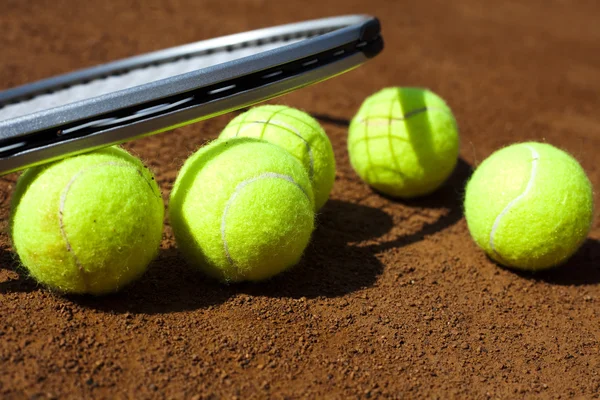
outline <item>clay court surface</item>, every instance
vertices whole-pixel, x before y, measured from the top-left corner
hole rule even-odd
[[[170,228],[166,226],[161,252],[142,279],[118,294],[99,298],[57,296],[18,274],[8,236],[9,201],[17,174],[1,177],[0,298],[0,399],[150,398],[187,399],[249,398],[600,398],[600,219],[596,216],[588,241],[566,265],[550,272],[531,275],[512,272],[495,265],[471,241],[462,212],[463,186],[474,168],[494,150],[514,142],[529,140],[545,141],[569,151],[581,162],[596,190],[596,204],[600,204],[600,51],[600,7],[596,1],[484,1],[318,0],[290,1],[119,1],[103,2],[2,0],[0,15],[0,88],[7,88],[67,71],[170,46],[271,25],[349,13],[368,13],[381,18],[386,48],[380,56],[355,71],[274,100],[320,116],[334,146],[338,168],[331,199],[318,216],[318,226],[303,261],[292,270],[264,284],[220,285],[187,268],[177,251]],[[352,172],[346,150],[347,122],[368,94],[392,85],[428,87],[444,97],[455,112],[461,132],[461,159],[453,176],[439,191],[418,201],[392,201],[373,192]],[[182,162],[197,148],[217,136],[234,114],[228,115],[127,144],[126,148],[142,158],[156,174],[166,200]]]

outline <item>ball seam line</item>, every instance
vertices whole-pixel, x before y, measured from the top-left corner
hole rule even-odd
[[[314,158],[312,150],[309,143],[300,133],[296,128],[282,121],[276,120],[254,120],[250,121],[246,121],[246,125],[240,129],[238,131],[235,136],[237,137],[252,126],[249,124],[265,124],[265,126],[271,125],[283,128],[291,133],[295,135],[303,141],[308,153],[309,157],[309,177],[312,182],[314,175]]]
[[[303,124],[305,126],[319,136],[323,133],[327,136],[327,134],[325,131],[316,119],[310,114],[306,113],[306,115],[310,117],[316,124],[320,129],[318,129],[313,125],[307,121],[297,116],[292,114],[282,113],[281,115],[288,118]],[[289,111],[292,108],[288,108]]]
[[[527,148],[531,151],[532,157],[532,164],[530,176],[525,189],[521,194],[509,202],[507,205],[496,218],[494,222],[490,233],[489,244],[491,249],[496,255],[502,259],[502,256],[498,252],[495,246],[494,239],[496,232],[503,217],[523,198],[528,195],[531,190],[533,183],[537,174],[537,167],[540,156],[538,152],[532,147],[528,145],[523,146]]]
[[[274,119],[277,114],[282,114],[285,109],[286,108],[282,108],[273,112],[272,114],[268,116],[267,121],[268,122]],[[260,139],[262,140],[264,137],[265,132],[268,126],[268,124],[264,124],[263,128],[261,132]],[[242,129],[243,128],[239,128],[238,131]]]
[[[246,113],[241,114],[241,120],[237,125],[236,133],[235,136],[237,137],[240,130],[248,117],[249,112],[244,112]]]
[[[96,168],[109,165],[114,166],[132,168],[144,179],[149,186],[153,194],[155,194],[151,184],[145,177],[140,169],[132,165],[125,163],[109,162],[105,162],[90,166],[79,171],[72,177],[61,194],[58,214],[60,231],[66,245],[67,252],[71,254],[76,265],[80,273],[85,289],[89,291],[89,284],[86,273],[79,259],[75,253],[67,236],[64,224],[64,211],[67,195],[75,181],[83,174]]]
[[[310,114],[306,113],[307,116],[314,120],[316,124],[320,129],[317,128],[307,121],[295,115],[291,114],[284,113],[285,111],[294,110],[289,107],[284,107],[283,109],[275,111],[282,116],[291,119],[297,122],[302,124],[312,131],[318,135],[325,134],[326,137],[328,135],[317,120]],[[236,127],[238,132],[245,124],[247,118],[245,118],[239,122],[233,123],[234,121],[226,127]],[[247,112],[242,115],[250,114],[252,110]]]
[[[273,172],[266,172],[243,181],[236,186],[233,193],[227,201],[223,213],[221,220],[221,225],[220,230],[225,254],[227,259],[231,266],[235,266],[235,263],[231,255],[226,237],[226,221],[227,215],[231,206],[241,191],[247,186],[256,181],[264,179],[281,179],[291,183],[301,190],[304,195],[310,200],[309,196],[302,186],[300,185],[290,176]]]

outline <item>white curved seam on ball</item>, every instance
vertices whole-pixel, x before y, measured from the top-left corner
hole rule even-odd
[[[272,125],[284,128],[292,132],[303,141],[307,150],[309,157],[309,176],[312,182],[314,174],[314,159],[312,150],[308,142],[300,133],[296,128],[282,121],[276,120],[254,120],[252,121],[244,121],[245,123],[250,124],[261,124]],[[251,125],[246,125],[237,132],[236,133],[235,137],[237,137],[243,132],[251,127]]]
[[[226,236],[226,221],[227,215],[232,204],[243,189],[250,184],[256,181],[264,179],[282,179],[291,183],[301,190],[304,195],[309,199],[307,192],[290,176],[271,172],[266,172],[252,178],[247,179],[239,183],[236,187],[233,193],[227,201],[222,215],[220,231],[226,257],[231,266],[236,266],[231,256]]]
[[[63,219],[66,200],[67,195],[71,187],[79,176],[93,169],[107,165],[132,168],[138,172],[150,186],[153,193],[155,193],[150,183],[143,175],[143,173],[135,166],[124,163],[108,162],[103,162],[105,163],[96,164],[83,169],[76,173],[67,184],[61,195],[59,207],[59,226],[61,234],[65,242],[68,253],[72,254],[75,263],[78,269],[82,274],[84,284],[87,288],[88,284],[85,278],[85,274],[81,263],[77,256],[74,252],[66,233],[64,225],[64,219]]]
[[[530,176],[525,189],[521,194],[509,202],[505,208],[502,211],[496,218],[492,227],[490,234],[489,244],[492,251],[496,254],[501,257],[501,256],[496,250],[494,242],[494,237],[501,221],[504,216],[523,198],[530,192],[535,178],[537,173],[537,166],[540,155],[533,147],[525,145],[532,153],[532,164]]]
[[[387,125],[391,121],[405,121],[410,118],[428,111],[438,111],[446,113],[450,115],[449,110],[445,109],[441,107],[424,107],[422,108],[416,109],[408,112],[400,117],[364,117],[358,120],[358,123],[364,124],[368,122],[368,125]],[[373,124],[373,121],[381,121],[378,123]]]

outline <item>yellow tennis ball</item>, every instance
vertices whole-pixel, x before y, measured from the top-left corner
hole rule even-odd
[[[36,280],[52,289],[65,293],[88,293],[97,295],[116,291],[141,276],[157,253],[162,237],[164,207],[159,189],[151,173],[138,159],[121,149],[114,147],[80,155],[26,170],[18,180],[11,204],[11,217],[10,226],[13,245],[23,265]]]
[[[529,142],[512,145],[497,151],[481,163],[466,186],[465,213],[470,233],[477,244],[493,259],[506,266],[526,270],[540,270],[560,264],[576,252],[585,239],[591,227],[593,212],[593,197],[591,184],[584,171],[576,160],[565,152],[547,144]]]
[[[393,197],[410,198],[425,195],[434,191],[449,177],[457,163],[459,151],[459,137],[456,122],[450,108],[439,96],[428,90],[417,88],[386,88],[367,98],[350,124],[348,140],[348,148],[351,164],[358,175],[367,183],[378,191]]]
[[[262,139],[281,147],[289,152],[305,166],[312,184],[313,191],[315,198],[315,209],[319,210],[327,201],[335,179],[336,168],[334,155],[331,143],[325,132],[318,122],[308,114],[299,110],[285,106],[277,105],[265,105],[253,108],[233,119],[221,133],[220,138],[247,137]]]
[[[175,183],[170,197],[169,216],[178,247],[189,263],[213,277],[226,282],[257,281],[272,277],[298,262],[310,239],[314,226],[314,199],[308,175],[298,160],[281,148],[267,142],[254,139],[241,138],[226,140],[218,140],[200,149],[186,161]]]

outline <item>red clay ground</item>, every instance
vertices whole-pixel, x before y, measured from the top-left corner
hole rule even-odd
[[[448,100],[458,119],[462,134],[461,163],[451,180],[439,192],[419,201],[401,202],[384,199],[365,186],[351,170],[346,151],[346,127],[324,123],[335,147],[339,171],[331,199],[318,218],[318,228],[300,266],[266,284],[221,286],[188,269],[176,251],[170,229],[166,229],[161,254],[144,277],[122,293],[102,298],[57,297],[16,273],[6,229],[9,199],[16,175],[2,177],[1,218],[5,225],[0,244],[0,398],[384,398],[600,398],[600,220],[596,216],[589,240],[568,264],[555,271],[531,276],[504,270],[487,259],[471,240],[460,208],[464,184],[473,167],[499,147],[518,141],[537,140],[556,144],[578,157],[595,187],[600,187],[600,169],[597,156],[600,146],[600,8],[596,1],[465,1],[305,0],[301,2],[251,1],[122,1],[104,2],[3,0],[0,15],[0,87],[6,88],[55,74],[142,52],[243,30],[316,17],[362,12],[381,17],[387,46],[383,55],[356,71],[278,99],[282,103],[343,120],[351,118],[364,97],[387,85],[428,86]],[[166,200],[181,163],[194,149],[217,135],[230,119],[229,115],[128,144],[156,173]]]

